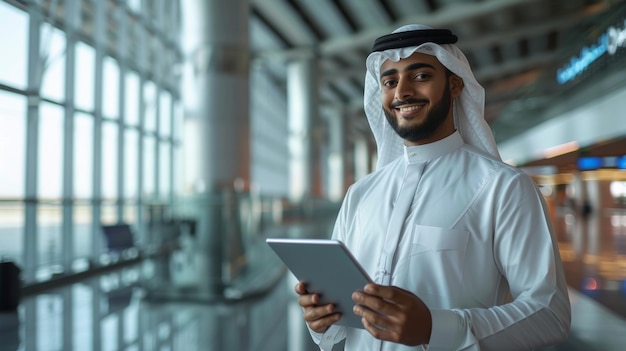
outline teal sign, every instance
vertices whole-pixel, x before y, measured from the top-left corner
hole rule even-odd
[[[556,77],[559,84],[564,84],[574,79],[581,74],[595,62],[605,55],[613,55],[621,48],[626,47],[626,21],[625,19],[622,28],[615,26],[609,27],[606,32],[599,37],[596,43],[582,48],[579,55],[571,58],[569,62],[557,71]]]

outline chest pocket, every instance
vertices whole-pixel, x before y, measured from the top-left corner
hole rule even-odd
[[[427,226],[415,225],[405,239],[404,244],[399,247],[398,259],[393,279],[394,283],[418,294],[429,302],[442,307],[460,297],[454,294],[461,294],[463,289],[463,277],[466,250],[470,236],[469,232],[461,230]]]
[[[452,250],[461,251],[465,251],[467,244],[469,233],[461,230],[436,227],[417,225],[415,225],[411,235],[411,251],[409,255],[417,254],[430,251],[447,251]]]

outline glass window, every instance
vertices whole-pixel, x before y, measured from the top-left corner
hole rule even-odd
[[[52,265],[58,265],[62,263],[62,207],[58,205],[39,205],[37,209],[37,241],[39,266],[49,268],[44,270],[39,269],[38,276],[39,279],[48,279],[54,272],[50,270]]]
[[[138,144],[139,140],[138,131],[130,129],[125,131],[124,176],[124,196],[126,199],[133,198],[137,198],[139,193],[138,190]]]
[[[125,89],[125,124],[133,126],[139,126],[139,76],[134,71],[129,71],[126,76],[125,81],[126,86]]]
[[[183,165],[182,161],[184,158],[183,149],[179,146],[174,146],[174,158],[172,161],[172,168],[174,169],[173,176],[173,184],[174,188],[173,190],[175,195],[182,195],[184,192],[184,179],[180,170],[183,169]]]
[[[123,221],[126,223],[133,224],[136,226],[138,222],[138,206],[136,203],[132,202],[126,202],[128,203],[124,203],[123,210]]]
[[[116,199],[118,195],[118,150],[119,145],[118,136],[118,126],[116,123],[104,122],[102,126],[102,199]]]
[[[172,180],[174,194],[184,194],[184,178],[179,170],[183,169],[183,164],[184,154],[182,149],[178,143],[182,139],[183,129],[183,111],[182,104],[178,101],[174,101],[173,117],[172,136],[174,140],[173,160],[171,162],[174,171],[172,174],[173,179]]]
[[[73,230],[74,240],[73,242],[74,246],[73,250],[74,258],[85,257],[90,257],[93,237],[92,230],[92,211],[93,207],[90,205],[75,205],[73,213]]]
[[[46,199],[60,199],[62,196],[62,168],[63,164],[64,112],[63,108],[57,105],[43,102],[40,108],[38,159],[38,197]]]
[[[155,149],[156,145],[155,138],[151,136],[144,136],[144,148],[143,152],[144,160],[143,158],[144,171],[142,179],[143,181],[143,194],[149,197],[154,195],[155,193],[156,158],[155,155],[156,151]]]
[[[41,44],[42,62],[43,60],[42,71],[41,95],[54,101],[61,102],[65,99],[65,71],[66,49],[66,38],[64,33],[47,23],[42,24]]]
[[[4,150],[0,154],[0,198],[23,198],[25,193],[25,170],[26,120],[26,102],[23,96],[1,91],[0,92],[0,150]],[[3,152],[9,150],[11,152]]]
[[[23,241],[24,217],[24,208],[23,203],[18,203],[0,202],[0,244],[0,257],[5,257],[14,260],[17,264],[22,265]]]
[[[100,220],[101,224],[114,224],[118,222],[117,213],[117,206],[113,204],[107,203],[106,202],[101,205],[101,216]]]
[[[93,141],[94,119],[92,115],[81,113],[75,113],[74,136],[74,182],[74,197],[81,199],[90,199],[93,195]]]
[[[183,135],[184,121],[184,111],[182,103],[180,101],[176,101],[173,113],[174,113],[173,123],[173,127],[172,135],[175,141],[180,141]]]
[[[103,115],[110,118],[117,118],[119,114],[119,94],[120,70],[117,61],[110,57],[105,57],[103,63]]]
[[[21,89],[25,90],[27,86],[28,24],[28,15],[23,11],[17,9],[16,7],[9,5],[5,2],[0,2],[0,33],[10,33],[10,35],[3,35],[2,44],[3,49],[0,58],[0,82]]]
[[[95,83],[94,79],[95,75],[95,50],[91,46],[79,41],[76,45],[75,72],[75,105],[77,108],[89,111],[93,111],[94,107],[94,93]]]
[[[156,111],[157,103],[157,93],[155,84],[150,81],[146,81],[144,89],[144,100],[145,112],[144,129],[147,131],[152,132],[156,131],[157,121]]]
[[[161,142],[160,145],[159,155],[160,161],[159,165],[160,169],[159,176],[159,191],[161,198],[166,199],[170,195],[171,187],[171,180],[170,174],[172,168],[170,162],[171,156],[170,158],[171,143],[167,142]]]
[[[171,123],[172,119],[171,108],[171,97],[170,93],[166,91],[162,91],[160,95],[159,124],[159,132],[161,136],[165,137],[169,137],[171,134]]]

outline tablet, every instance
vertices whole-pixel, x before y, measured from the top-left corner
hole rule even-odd
[[[353,313],[352,309],[354,305],[351,296],[354,291],[362,290],[364,286],[372,281],[366,272],[341,241],[320,239],[267,238],[266,242],[276,253],[295,277],[300,281],[306,282],[308,293],[316,293],[320,295],[320,305],[331,303],[335,304],[337,311],[342,313],[342,318],[335,324],[355,328],[364,328],[360,320],[361,318]]]

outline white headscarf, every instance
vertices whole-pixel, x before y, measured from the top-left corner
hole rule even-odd
[[[466,57],[455,44],[437,44],[428,42],[417,46],[373,52],[368,56],[366,61],[367,71],[365,80],[364,103],[364,109],[377,144],[378,157],[377,170],[402,155],[404,142],[390,126],[384,115],[381,99],[380,74],[380,69],[383,63],[389,59],[397,62],[417,52],[435,56],[449,70],[463,79],[464,88],[460,96],[454,100],[453,111],[455,126],[465,142],[500,159],[499,153],[492,132],[484,118],[484,111],[485,95],[483,87],[476,81]],[[393,33],[408,31],[428,29],[433,29],[423,25],[407,25],[396,29]]]

